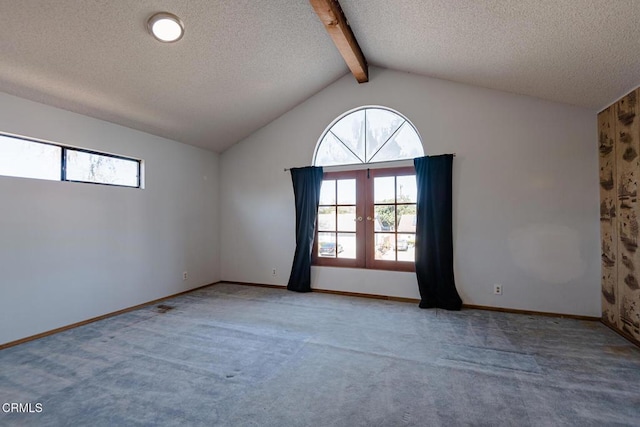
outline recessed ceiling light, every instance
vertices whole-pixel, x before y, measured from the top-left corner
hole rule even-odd
[[[151,35],[161,42],[167,42],[165,43],[174,42],[180,40],[184,34],[184,26],[181,20],[175,15],[165,12],[161,12],[155,14],[148,19],[147,27]]]

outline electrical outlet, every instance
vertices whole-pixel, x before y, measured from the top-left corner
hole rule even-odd
[[[186,272],[183,272],[183,280],[185,280],[185,282],[188,278],[188,272],[184,271]]]
[[[503,288],[501,284],[494,284],[494,294],[497,295],[502,295],[502,292]]]
[[[272,276],[276,276],[277,273],[276,268],[273,268],[272,271]]]

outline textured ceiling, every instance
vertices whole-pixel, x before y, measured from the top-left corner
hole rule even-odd
[[[0,0],[0,90],[5,92],[219,152],[263,126],[349,71],[307,0],[135,0]],[[341,5],[370,64],[592,108],[602,108],[640,83],[640,0],[451,0],[340,0]],[[186,25],[185,38],[174,44],[159,44],[146,31],[146,19],[158,10],[176,13]]]
[[[372,0],[342,0],[341,4],[369,64],[495,89],[596,109],[606,106],[640,83],[640,0],[410,0],[406,1]]]
[[[347,72],[345,64],[307,1],[273,0],[228,0],[222,1],[200,0],[164,1],[150,0],[0,0],[0,91],[56,106],[190,144],[221,151],[281,115]],[[160,43],[147,33],[146,22],[147,18],[157,11],[169,11],[179,16],[185,24],[185,35],[179,42],[171,44]]]

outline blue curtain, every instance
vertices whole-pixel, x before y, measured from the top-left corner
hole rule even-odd
[[[296,214],[296,246],[292,268],[287,287],[288,290],[299,292],[311,292],[310,274],[312,250],[315,236],[315,230],[323,173],[323,167],[307,167],[290,169],[294,191]]]
[[[452,172],[453,154],[437,156],[428,156],[414,159],[418,194],[417,205],[416,236],[416,272],[421,300],[419,308],[442,308],[450,310],[461,310],[462,301],[455,287],[453,264],[452,209]]]

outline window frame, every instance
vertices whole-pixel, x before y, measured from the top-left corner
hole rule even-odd
[[[318,253],[319,242],[318,238],[319,228],[317,223],[312,254],[312,266],[323,266],[357,268],[393,271],[415,272],[415,261],[381,260],[375,258],[375,216],[374,181],[375,177],[395,176],[410,176],[416,174],[414,166],[402,166],[398,167],[350,170],[334,172],[330,171],[323,173],[323,180],[356,179],[356,258],[321,257]],[[397,235],[406,233],[398,233],[397,224],[394,231],[389,233],[394,234],[397,242]],[[414,203],[399,203],[395,199],[394,206]],[[337,222],[335,233],[339,234]],[[336,199],[336,208],[341,206]],[[319,205],[323,206],[335,206],[333,205]],[[397,243],[395,247],[397,252]],[[362,220],[358,220],[360,216]]]
[[[60,172],[59,179],[48,181],[71,182],[129,188],[135,188],[142,189],[142,160],[130,157],[88,149],[69,146],[54,142],[30,137],[3,132],[0,132],[1,137],[25,141],[31,143],[46,145],[60,148],[60,159],[59,164]],[[67,179],[67,152],[77,152],[106,157],[135,162],[137,173],[136,186],[110,183],[83,180]],[[16,175],[8,175],[0,174],[2,176],[21,178],[37,179],[48,180],[43,178],[35,178]]]
[[[380,105],[364,105],[347,111],[337,117],[325,128],[317,142],[312,159],[312,164],[316,166],[332,167],[341,166],[348,166],[355,167],[367,165],[377,165],[391,162],[412,160],[412,157],[408,157],[389,160],[375,160],[374,158],[387,142],[406,125],[410,127],[417,137],[419,142],[420,154],[414,157],[424,156],[424,147],[422,143],[422,137],[414,124],[405,115],[394,109]],[[386,139],[376,150],[371,159],[367,160],[366,155],[369,142],[366,137],[368,127],[367,110],[380,110],[389,112],[399,117],[403,122]],[[360,159],[358,155],[351,150],[333,131],[334,127],[345,118],[359,111],[364,111],[364,129],[365,137],[364,141],[365,149],[365,159]],[[358,162],[338,163],[327,165],[319,163],[318,158],[318,154],[322,146],[325,142],[325,138],[328,134],[332,134],[335,138],[360,161]]]

